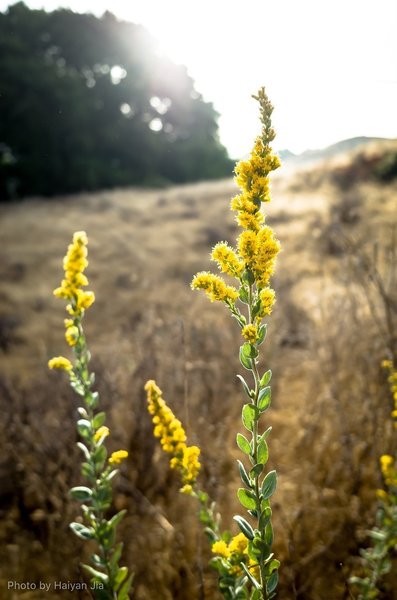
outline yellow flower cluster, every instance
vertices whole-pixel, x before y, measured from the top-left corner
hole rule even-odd
[[[87,248],[88,240],[85,232],[82,231],[74,233],[72,244],[69,245],[67,253],[63,260],[64,276],[60,286],[53,291],[56,297],[63,298],[70,301],[67,307],[68,313],[73,317],[81,317],[85,309],[89,308],[95,300],[94,292],[90,291],[85,291],[81,288],[88,285],[87,277],[84,275],[84,271],[88,265],[87,256]],[[66,326],[67,331],[66,336],[67,341],[72,347],[76,342],[76,331],[72,329],[73,325],[73,319],[67,319]]]
[[[152,420],[154,425],[154,435],[159,438],[162,447],[164,451],[173,456],[170,460],[170,467],[180,472],[182,479],[183,486],[181,490],[184,493],[191,494],[201,466],[198,458],[200,454],[200,449],[196,446],[187,446],[186,441],[186,434],[181,423],[166,404],[162,397],[162,393],[160,389],[153,380],[149,380],[144,387],[147,392],[148,409],[149,413],[153,416]]]
[[[60,356],[49,359],[48,366],[51,369],[63,369],[67,371],[71,371],[73,367],[71,362],[67,358]]]
[[[212,259],[216,261],[221,271],[226,273],[232,276],[238,277],[242,272],[244,268],[244,262],[239,258],[234,249],[229,246],[226,242],[219,242],[213,249],[211,255]]]
[[[106,426],[102,426],[98,428],[98,429],[95,433],[93,438],[95,443],[97,443],[102,439],[108,436],[109,436],[110,432],[108,427]]]
[[[119,464],[128,457],[128,452],[124,450],[120,450],[113,452],[110,457],[108,462],[113,465],[117,465]]]
[[[248,541],[243,533],[239,533],[231,539],[228,544],[223,540],[219,540],[213,543],[211,548],[211,552],[227,560],[229,564],[229,571],[231,575],[242,575],[243,571],[241,567],[241,562],[244,562],[248,566],[250,566],[254,575],[259,576],[259,572],[257,572],[257,567],[255,562],[248,557]]]
[[[238,292],[234,287],[226,285],[225,281],[220,277],[209,272],[200,272],[194,277],[191,285],[192,289],[203,289],[211,301],[220,301],[232,303],[238,298]]]
[[[394,460],[392,456],[388,455],[383,455],[380,459],[380,464],[383,477],[385,482],[387,486],[391,486],[396,487],[397,485],[397,472]]]
[[[242,329],[242,334],[245,339],[252,344],[254,344],[257,340],[259,336],[259,334],[257,326],[252,324],[251,324],[244,326]]]
[[[220,242],[213,248],[211,256],[218,264],[221,271],[238,279],[242,286],[253,277],[257,289],[259,304],[256,314],[256,321],[260,321],[263,317],[270,314],[275,300],[275,293],[269,286],[270,278],[274,271],[276,257],[280,250],[280,244],[271,228],[265,224],[265,219],[261,209],[262,202],[270,202],[270,193],[269,174],[280,166],[280,159],[273,153],[270,145],[275,136],[271,123],[272,106],[262,88],[255,98],[259,101],[262,125],[262,131],[255,141],[253,149],[248,159],[238,162],[235,168],[235,180],[241,192],[231,200],[231,209],[236,212],[236,221],[243,230],[237,238],[237,248],[235,249],[224,242]],[[232,303],[238,298],[238,291],[227,285],[222,278],[204,271],[195,275],[191,288],[204,290],[211,301],[218,300]],[[254,344],[257,338],[253,327],[243,327],[243,337]]]

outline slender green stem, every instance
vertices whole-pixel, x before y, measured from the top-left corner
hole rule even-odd
[[[252,402],[256,408],[258,407],[258,403],[260,387],[260,377],[257,365],[257,359],[253,358],[252,361],[252,372],[254,380],[254,395]],[[254,464],[258,464],[258,439],[259,417],[253,421],[253,429],[252,433],[253,443],[253,458]],[[256,507],[258,523],[258,530],[259,528],[259,521],[261,513],[260,484],[259,480],[260,474],[256,473],[254,478],[254,482],[256,501]],[[266,581],[265,566],[260,559],[259,564],[263,600],[268,600],[268,596],[266,586]],[[253,324],[252,316],[253,312],[253,285],[250,283],[248,290],[248,324]],[[264,532],[260,530],[261,538],[264,539]]]

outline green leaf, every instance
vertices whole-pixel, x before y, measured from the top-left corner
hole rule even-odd
[[[70,491],[71,496],[76,500],[81,501],[87,501],[92,499],[92,495],[93,493],[91,489],[87,487],[83,486],[79,486],[72,488]]]
[[[247,358],[254,359],[258,357],[258,351],[256,347],[248,342],[246,342],[241,346],[243,355]]]
[[[274,571],[278,569],[280,565],[280,561],[276,559],[272,559],[269,563],[266,564],[266,571],[269,576],[273,571]]]
[[[240,347],[239,354],[240,364],[241,362],[242,366],[248,370],[252,371],[252,361],[244,355],[242,351],[242,347]]]
[[[252,540],[254,537],[254,532],[250,524],[242,517],[236,514],[233,518],[237,523],[241,531],[248,539]]]
[[[247,430],[253,431],[253,425],[254,421],[258,418],[259,414],[259,410],[255,405],[251,404],[244,404],[242,411],[242,419],[243,423]]]
[[[82,564],[81,566],[94,578],[104,583],[108,583],[108,575],[97,570],[90,566],[91,565]]]
[[[118,563],[119,559],[120,559],[123,547],[123,543],[119,542],[115,548],[110,560],[110,564],[113,569],[115,568]]]
[[[254,495],[253,497],[253,493],[248,490],[244,488],[239,488],[237,494],[240,502],[245,508],[250,509],[255,509],[256,505],[256,501]]]
[[[250,269],[246,268],[242,276],[242,280],[249,285],[253,285],[255,283],[255,279],[254,275]]]
[[[265,532],[265,540],[268,545],[271,546],[273,543],[274,536],[273,531],[272,523],[270,522],[266,525]]]
[[[120,568],[119,569],[115,578],[115,590],[117,591],[123,582],[126,578],[128,574],[128,568],[124,566]]]
[[[271,388],[268,386],[261,388],[260,390],[258,398],[258,407],[262,413],[263,412],[269,407],[271,400]]]
[[[106,419],[106,413],[104,412],[98,412],[94,417],[92,423],[94,429],[97,429],[103,425]]]
[[[124,583],[118,594],[118,600],[129,600],[129,595],[128,595],[132,585],[134,575],[132,573],[129,578]]]
[[[238,374],[237,377],[241,382],[243,386],[245,392],[248,397],[248,398],[252,399],[253,394],[248,385],[242,376]]]
[[[268,472],[267,474],[263,481],[262,486],[262,494],[264,499],[267,499],[271,497],[275,491],[277,483],[277,474],[275,470]]]
[[[254,465],[250,471],[250,475],[252,478],[259,477],[261,474],[263,470],[264,466],[262,463],[258,463]]]
[[[272,429],[271,425],[270,427],[267,428],[265,432],[261,435],[259,439],[259,443],[264,440],[266,440],[270,433],[271,433]]]
[[[92,479],[95,478],[95,472],[92,466],[92,465],[87,462],[83,462],[81,468],[81,472],[84,477],[88,479]]]
[[[84,540],[89,540],[94,539],[94,532],[92,528],[89,528],[80,523],[75,522],[71,522],[69,526],[72,531],[80,538]]]
[[[245,436],[240,433],[238,433],[236,437],[237,444],[241,451],[246,454],[249,455],[251,451],[251,447],[249,442],[245,437]]]
[[[89,420],[85,419],[79,419],[77,422],[77,429],[79,433],[82,437],[87,436],[87,434],[90,434],[91,430],[91,424]]]
[[[241,566],[244,570],[248,578],[252,584],[255,588],[258,591],[262,589],[260,584],[256,579],[251,573],[247,567],[244,563],[241,563]]]
[[[239,291],[239,298],[243,303],[248,304],[249,302],[248,290],[247,289],[245,286],[241,286],[240,290]]]
[[[125,509],[123,509],[112,517],[108,522],[108,527],[113,528],[117,527],[117,526],[121,521],[124,517],[127,512],[127,510]]]
[[[81,442],[77,442],[77,446],[81,449],[85,457],[88,461],[91,459],[91,456],[89,451],[87,447]]]
[[[269,370],[265,372],[260,381],[260,388],[267,386],[271,379],[272,374],[271,370]]]
[[[276,571],[271,574],[266,584],[266,588],[269,595],[271,593],[277,588],[278,582],[278,574]]]
[[[267,463],[269,455],[268,447],[266,442],[265,440],[260,438],[257,449],[257,456],[258,462],[263,464],[264,465]]]
[[[77,410],[80,416],[85,419],[88,417],[88,414],[85,408],[81,407],[78,407]]]
[[[251,482],[244,466],[240,460],[237,460],[238,463],[240,475],[243,483],[249,487],[251,487]]]
[[[107,456],[107,452],[105,446],[101,445],[102,446],[97,447],[94,452],[92,457],[95,464],[97,468],[99,468],[103,466],[106,460]]]
[[[263,531],[269,522],[271,518],[272,512],[270,508],[271,507],[266,507],[261,513],[259,520],[258,527],[260,531]]]
[[[259,328],[258,337],[258,339],[256,343],[258,346],[262,344],[265,340],[267,332],[267,325],[265,324]],[[260,304],[258,309],[259,311],[260,306]]]

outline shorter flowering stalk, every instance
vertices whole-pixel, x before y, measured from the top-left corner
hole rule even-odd
[[[97,411],[99,403],[98,392],[93,390],[94,374],[89,371],[90,354],[87,346],[82,324],[85,311],[95,300],[93,292],[84,291],[82,287],[89,284],[84,272],[87,265],[87,238],[85,232],[76,232],[64,260],[65,276],[60,287],[54,291],[54,295],[68,301],[66,309],[69,316],[65,321],[65,339],[73,351],[74,362],[62,356],[52,358],[48,364],[51,369],[62,369],[68,373],[71,386],[82,399],[83,405],[78,408],[79,418],[77,422],[77,429],[82,441],[77,443],[83,454],[82,475],[86,484],[71,489],[72,497],[82,503],[83,522],[74,522],[70,524],[72,530],[80,539],[97,541],[99,552],[91,557],[92,565],[82,565],[91,577],[91,588],[97,600],[127,600],[133,577],[128,575],[128,568],[119,566],[123,543],[115,544],[116,528],[126,511],[117,512],[111,519],[106,519],[105,514],[112,504],[112,482],[118,471],[117,467],[129,454],[124,450],[116,451],[108,458],[104,442],[110,434],[109,428],[105,425],[106,413]]]
[[[376,519],[376,526],[371,530],[367,532],[372,541],[372,546],[360,551],[364,564],[364,577],[355,576],[350,578],[350,583],[356,586],[359,591],[358,600],[372,600],[377,598],[381,595],[380,584],[383,577],[391,570],[392,564],[390,556],[392,552],[397,550],[397,465],[395,457],[385,454],[380,457],[380,467],[384,483],[384,489],[376,490],[379,503]],[[391,414],[396,428],[397,406],[397,371],[390,360],[384,360],[381,365],[388,371],[388,380],[394,403],[394,408]]]
[[[217,511],[215,502],[211,501],[207,493],[199,489],[197,479],[201,466],[198,460],[200,449],[196,446],[188,446],[186,434],[182,424],[175,416],[162,397],[162,392],[155,382],[151,380],[146,383],[145,388],[147,394],[148,410],[152,417],[155,437],[159,438],[162,449],[170,456],[170,467],[180,475],[182,484],[180,491],[197,499],[199,506],[199,517],[211,546],[211,550],[215,557],[211,559],[210,565],[219,573],[219,588],[226,600],[241,600],[250,598],[249,592],[246,585],[246,574],[242,565],[254,575],[259,576],[258,564],[248,555],[248,539],[241,533],[233,537],[228,531],[220,532],[220,525],[221,517]]]

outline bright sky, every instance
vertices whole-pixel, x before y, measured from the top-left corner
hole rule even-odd
[[[248,153],[258,129],[256,104],[249,96],[264,84],[275,107],[274,122],[277,133],[276,147],[299,152],[309,148],[319,148],[343,139],[360,135],[388,137],[397,137],[397,0],[259,0],[202,0],[198,2],[175,0],[25,0],[30,7],[52,10],[61,5],[79,12],[92,12],[99,15],[109,9],[120,18],[142,24],[159,40],[161,49],[175,61],[186,65],[204,99],[212,101],[221,116],[219,122],[221,140],[234,158]],[[0,10],[4,10],[10,2],[0,0]]]

